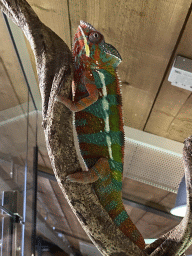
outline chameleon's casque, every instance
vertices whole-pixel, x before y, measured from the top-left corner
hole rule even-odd
[[[73,89],[74,101],[60,97],[60,100],[70,109],[75,112],[75,124],[81,153],[85,163],[89,171],[87,172],[76,173],[68,176],[68,179],[74,182],[88,183],[92,182],[95,191],[101,203],[120,230],[142,249],[144,249],[145,245],[144,239],[129,217],[122,203],[122,179],[124,156],[124,134],[122,112],[122,101],[120,89],[120,83],[116,69],[121,61],[121,57],[117,50],[109,44],[105,43],[103,35],[88,23],[81,21],[77,31],[74,37],[73,53],[74,67],[74,80]]]

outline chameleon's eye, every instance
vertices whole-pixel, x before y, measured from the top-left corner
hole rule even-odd
[[[95,31],[89,34],[89,41],[92,43],[99,43],[103,40],[103,36],[98,32],[95,32]]]

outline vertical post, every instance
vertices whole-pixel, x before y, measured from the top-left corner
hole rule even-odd
[[[2,227],[1,235],[1,245],[0,250],[1,248],[1,252],[0,256],[3,256],[3,251],[4,237],[4,217],[1,217],[2,225],[1,229]]]
[[[21,256],[26,256],[24,255],[25,243],[25,230],[26,214],[26,205],[27,189],[27,178],[28,166],[28,162],[26,157],[25,169],[24,178],[24,184],[23,199],[23,218],[22,233],[22,243],[21,252]],[[27,144],[28,146],[28,143]],[[28,150],[27,151],[28,153]]]
[[[31,255],[35,256],[36,238],[36,224],[37,206],[37,181],[38,163],[38,147],[37,144],[34,148],[33,168],[33,197],[32,214],[32,229],[31,246]]]
[[[37,251],[38,255],[36,256],[42,256],[42,239],[43,238],[39,237],[37,239]]]
[[[14,225],[14,220],[11,216],[10,221],[10,255],[14,255],[13,248],[13,239]]]

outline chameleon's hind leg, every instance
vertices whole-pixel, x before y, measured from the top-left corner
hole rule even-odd
[[[100,178],[104,178],[105,177],[109,174],[110,174],[110,168],[108,160],[105,158],[100,158],[96,163],[90,170],[86,171],[79,172],[72,174],[68,175],[66,179],[72,181],[70,182],[85,183],[92,183],[96,181]]]

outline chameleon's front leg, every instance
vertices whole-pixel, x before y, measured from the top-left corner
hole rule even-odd
[[[95,102],[97,101],[99,95],[98,90],[95,84],[90,78],[91,78],[91,72],[89,71],[85,71],[83,74],[83,79],[82,79],[89,94],[90,95],[82,99],[77,102],[72,101],[62,96],[56,96],[56,100],[62,103],[73,112],[77,112],[82,110],[91,105]]]
[[[90,95],[86,97],[77,102],[74,102],[69,99],[66,98],[61,96],[57,96],[56,99],[57,100],[62,103],[73,112],[77,112],[82,110],[89,106],[95,102],[97,101],[99,95],[98,90],[96,86],[91,79],[91,72],[86,70],[83,74],[83,82],[89,94]],[[92,183],[96,181],[100,178],[107,176],[108,173],[110,173],[110,169],[108,161],[106,158],[100,158],[92,168],[88,171],[79,172],[69,175],[68,175],[66,179],[72,181],[72,182],[87,183]]]

